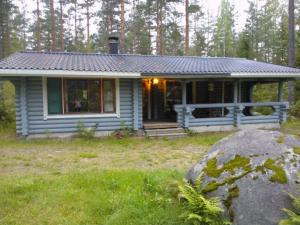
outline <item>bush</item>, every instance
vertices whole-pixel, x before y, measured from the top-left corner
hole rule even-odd
[[[9,123],[13,122],[15,119],[15,93],[14,86],[9,82],[5,82],[1,83],[0,81],[0,122]]]
[[[196,225],[227,225],[232,224],[222,218],[223,208],[222,210],[220,201],[216,198],[211,198],[209,199],[204,195],[202,185],[202,175],[200,175],[198,180],[196,184],[192,185],[187,182],[179,186],[180,193],[179,196],[182,200],[183,198],[186,202],[186,207],[187,211],[182,215],[187,218],[187,222]]]
[[[281,221],[280,224],[281,225],[299,225],[300,223],[300,196],[297,197],[290,194],[289,195],[290,197],[293,202],[293,209],[282,209],[287,213],[288,217],[288,218]],[[300,187],[299,188],[300,190]]]
[[[120,128],[120,129],[114,132],[114,136],[118,139],[123,139],[121,138],[129,137],[134,135],[134,133],[133,129],[130,128],[126,126],[126,125],[124,121],[121,121]]]
[[[293,105],[292,105],[289,111],[291,116],[293,116],[299,118],[300,118],[300,100],[299,100]]]
[[[96,123],[95,126],[87,128],[83,122],[81,121],[80,120],[77,124],[77,137],[87,139],[91,139],[95,137],[95,134],[97,129],[99,125],[100,124]]]

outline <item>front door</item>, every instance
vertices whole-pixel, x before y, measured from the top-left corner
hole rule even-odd
[[[181,104],[182,100],[182,91],[181,82],[174,80],[152,79],[144,79],[143,82],[143,115],[144,121],[162,121],[175,122],[177,121],[177,117],[176,113],[174,109],[174,105]]]

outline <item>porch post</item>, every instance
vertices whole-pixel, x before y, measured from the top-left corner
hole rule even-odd
[[[189,128],[189,118],[190,114],[189,109],[186,104],[187,103],[186,100],[186,82],[184,79],[182,82],[181,80],[182,90],[182,97],[183,113],[183,124],[184,128]]]
[[[148,103],[147,106],[148,106],[147,108],[148,112],[147,114],[148,120],[151,120],[152,116],[151,105],[152,105],[151,100],[151,90],[152,86],[151,81],[149,78],[147,85],[148,85],[147,94],[148,101],[147,99]]]
[[[238,94],[239,90],[238,85],[239,81],[237,80],[235,80],[234,83],[234,103],[238,103]]]
[[[284,81],[280,80],[278,86],[278,102],[282,102],[283,100],[283,82]]]
[[[286,121],[286,106],[282,105],[280,105],[279,108],[279,122],[282,123]],[[278,102],[283,102],[283,84],[284,84],[282,80],[281,79],[278,83]]]
[[[22,126],[21,131],[22,136],[27,136],[28,134],[28,120],[27,103],[27,89],[26,78],[24,77],[23,76],[20,80],[20,106],[21,118],[21,122]]]
[[[183,79],[183,81],[181,81],[182,89],[182,105],[186,105],[186,83]]]
[[[134,79],[133,84],[133,128],[136,132],[139,128],[139,83],[140,85],[139,79]]]
[[[240,88],[241,84],[240,86],[240,80],[235,80],[234,83],[234,101],[235,105],[234,114],[234,123],[236,127],[239,127],[241,122],[240,119],[241,121],[241,106],[237,103],[239,102]]]

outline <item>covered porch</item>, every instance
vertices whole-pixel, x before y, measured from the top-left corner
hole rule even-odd
[[[283,92],[284,94],[284,84],[287,80],[279,78],[265,79],[259,78],[253,79],[174,79],[148,78],[143,80],[143,124],[148,124],[170,123],[177,124],[182,127],[191,129],[197,131],[211,131],[229,129],[236,127],[260,125],[272,127],[286,121],[287,115],[288,103],[284,101]],[[274,84],[274,93],[276,93],[276,99],[265,101],[255,101],[253,94],[254,86],[261,83],[267,83]]]

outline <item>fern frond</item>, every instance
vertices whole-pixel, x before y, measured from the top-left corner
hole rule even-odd
[[[197,180],[196,185],[193,185],[186,182],[182,185],[179,186],[180,198],[186,200],[188,213],[187,219],[198,225],[228,225],[231,224],[227,221],[223,220],[221,214],[223,211],[221,204],[218,198],[208,198],[203,194],[202,183],[202,173]]]

